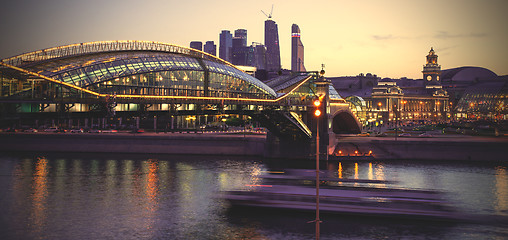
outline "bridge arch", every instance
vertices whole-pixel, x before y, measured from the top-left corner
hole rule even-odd
[[[332,132],[336,134],[351,133],[361,133],[361,126],[354,114],[348,109],[344,109],[336,112],[332,115],[331,128]]]

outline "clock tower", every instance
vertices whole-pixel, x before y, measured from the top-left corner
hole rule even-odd
[[[424,65],[422,73],[423,73],[423,76],[424,84],[427,88],[431,88],[435,86],[440,86],[441,84],[440,74],[441,72],[441,67],[437,62],[438,57],[435,53],[433,49],[432,47],[429,53],[426,57],[426,65]]]

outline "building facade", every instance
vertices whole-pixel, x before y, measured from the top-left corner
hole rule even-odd
[[[234,37],[232,41],[232,55],[231,62],[235,65],[241,65],[246,66],[247,64],[247,54],[248,54],[246,46],[243,46],[243,40],[242,38]]]
[[[201,41],[191,41],[190,44],[190,48],[191,48],[202,51],[203,49],[203,45]]]
[[[204,52],[205,52],[214,56],[216,56],[216,46],[214,42],[215,41],[207,41],[204,46]]]
[[[237,38],[242,39],[242,46],[246,47],[247,45],[247,30],[245,29],[236,29],[234,33],[234,37]]]
[[[220,33],[219,38],[219,58],[220,58],[226,61],[231,62],[232,52],[231,54],[232,42],[232,35],[229,30],[224,30]]]
[[[266,67],[268,71],[278,71],[281,69],[280,54],[280,50],[278,34],[278,28],[276,22],[270,19],[265,21],[265,35],[266,57]]]
[[[294,72],[302,72],[306,71],[304,64],[304,47],[302,41],[301,43],[300,34],[300,30],[298,25],[293,23],[292,28],[292,33],[291,37],[292,41],[291,49],[292,53],[291,60],[291,71]]]
[[[253,42],[252,46],[254,50],[254,60],[252,65],[254,68],[255,66],[257,70],[265,70],[266,68],[266,47],[262,44]]]

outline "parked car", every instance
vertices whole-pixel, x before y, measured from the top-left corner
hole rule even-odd
[[[89,132],[92,133],[101,133],[101,130],[97,129],[90,129]]]
[[[25,132],[34,132],[32,133],[38,132],[38,130],[33,128],[28,128],[30,129],[26,129]]]
[[[57,127],[52,127],[44,129],[44,132],[58,132],[59,130],[59,128]]]
[[[399,137],[411,137],[411,134],[407,133],[403,133],[399,134]]]
[[[130,132],[133,133],[144,133],[144,129],[134,129]]]
[[[114,129],[105,129],[107,130],[103,130],[100,132],[105,133],[117,133],[118,131]]]
[[[70,133],[83,133],[83,129],[72,129],[71,128]]]
[[[426,138],[434,137],[430,134],[428,133],[423,133],[419,135],[419,137]]]

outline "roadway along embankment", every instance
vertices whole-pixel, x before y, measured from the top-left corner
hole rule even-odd
[[[0,133],[0,151],[45,152],[76,152],[99,153],[141,153],[164,154],[186,154],[209,155],[230,155],[253,156],[262,156],[264,152],[265,136],[247,135],[227,135],[205,134],[136,134],[124,133],[104,134],[106,133],[97,134],[47,133]]]

